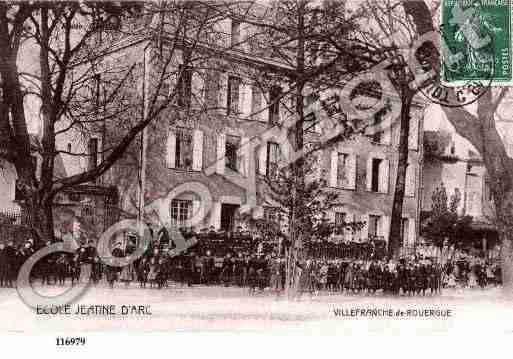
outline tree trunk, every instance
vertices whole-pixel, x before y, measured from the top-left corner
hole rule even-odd
[[[400,117],[400,135],[398,153],[398,160],[396,177],[391,217],[391,221],[389,234],[388,253],[390,257],[396,258],[400,255],[401,239],[403,235],[402,230],[402,217],[404,197],[405,187],[406,170],[408,165],[409,139],[410,113],[413,95],[412,91],[405,90],[403,94]]]
[[[289,229],[291,240],[291,246],[288,261],[287,259],[288,269],[286,274],[287,280],[287,286],[286,290],[289,298],[293,298],[297,295],[298,287],[297,263],[300,258],[300,252],[302,249],[302,234],[300,229],[303,219],[300,211],[303,205],[301,198],[301,194],[304,187],[304,160],[300,158],[292,164],[292,168],[295,178],[294,185],[292,189],[293,203],[291,210]],[[297,34],[296,61],[296,97],[295,110],[297,118],[291,137],[294,151],[302,151],[304,144],[304,134],[303,130],[304,118],[304,102],[303,93],[306,81],[305,76],[305,20],[306,2],[299,2],[297,12]]]

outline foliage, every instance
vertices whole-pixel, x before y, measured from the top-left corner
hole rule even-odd
[[[434,190],[432,197],[432,208],[430,216],[427,220],[427,225],[425,226],[424,233],[431,243],[438,247],[442,247],[447,239],[449,241],[445,244],[452,245],[458,243],[470,233],[470,225],[472,221],[472,216],[460,216],[457,209],[461,200],[460,192],[457,188],[454,194],[448,198],[444,184],[442,184]]]
[[[355,232],[364,226],[364,222],[347,222],[335,223],[332,214],[337,208],[344,205],[338,192],[330,188],[320,171],[318,171],[319,157],[312,154],[305,158],[305,174],[306,180],[304,186],[296,189],[297,197],[291,196],[291,189],[296,180],[294,173],[291,166],[280,165],[274,175],[262,177],[259,185],[260,197],[267,199],[265,204],[277,213],[270,218],[265,216],[255,219],[247,216],[243,219],[264,238],[275,238],[281,236],[289,238],[291,232],[287,231],[290,215],[295,212],[296,225],[293,229],[300,236],[302,245],[312,241],[326,241],[335,234],[347,231]]]

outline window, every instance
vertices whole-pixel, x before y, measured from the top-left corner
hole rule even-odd
[[[338,153],[337,166],[337,187],[342,188],[347,187],[348,185],[348,180],[349,176],[348,169],[349,171],[348,164],[349,155],[344,153]]]
[[[96,168],[97,164],[98,152],[98,139],[96,138],[90,138],[88,147],[89,149],[89,162],[88,166],[89,170]]]
[[[217,71],[208,71],[206,76],[205,91],[205,102],[208,109],[218,109],[219,105],[220,78],[220,73]]]
[[[378,236],[378,231],[380,223],[381,217],[377,215],[369,215],[368,232],[369,237],[370,239],[375,238]]]
[[[236,47],[239,45],[240,41],[240,22],[232,19],[231,24],[231,47]]]
[[[240,137],[227,135],[226,140],[225,149],[226,167],[234,171],[239,171],[242,160],[239,156],[239,150],[241,143]]]
[[[380,191],[379,190],[380,174],[380,166],[383,160],[374,158],[373,160],[372,158],[372,170],[371,187],[371,191],[376,192]]]
[[[335,212],[335,233],[338,234],[343,234],[345,230],[343,227],[346,221],[346,213],[342,212]]]
[[[269,110],[269,122],[272,123],[278,123],[280,119],[280,101],[282,93],[282,91],[281,87],[277,86],[273,86],[270,91]]]
[[[491,190],[491,183],[489,178],[487,176],[485,179],[485,184],[484,189],[485,193],[484,197],[487,201],[492,202],[493,202],[493,194]]]
[[[193,138],[192,131],[188,129],[182,128],[178,128],[176,134],[176,138],[175,167],[182,169],[189,169],[192,167],[193,155]]]
[[[239,114],[239,90],[241,81],[239,77],[233,76],[229,76],[228,80],[227,99],[227,115],[234,114]]]
[[[192,75],[192,71],[191,67],[183,65],[179,65],[179,80],[177,86],[177,105],[180,107],[189,107],[191,103],[191,97]]]
[[[252,87],[252,107],[251,112],[252,114],[257,116],[260,118],[262,115],[261,110],[262,112],[262,92],[259,86],[255,84]]]
[[[401,237],[401,241],[400,245],[403,246],[404,244],[408,244],[409,242],[408,233],[409,235],[409,222],[408,218],[403,218],[401,224],[401,231],[402,235]]]
[[[278,176],[278,166],[280,158],[280,151],[279,144],[272,142],[268,142],[267,147],[267,166],[266,173],[268,177],[275,178]]]
[[[72,145],[73,144],[69,143],[67,145],[67,152],[71,153],[72,151]]]
[[[171,217],[174,225],[178,227],[183,227],[186,221],[192,217],[192,200],[178,200],[176,199],[171,201]]]

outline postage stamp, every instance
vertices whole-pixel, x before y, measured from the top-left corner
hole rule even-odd
[[[512,84],[511,49],[512,45],[511,32],[511,13],[512,5],[510,0],[443,0],[441,7],[441,34],[444,44],[444,62],[442,68],[442,80],[445,85],[452,86],[459,86],[472,82],[482,82],[489,83],[493,86],[508,86]]]

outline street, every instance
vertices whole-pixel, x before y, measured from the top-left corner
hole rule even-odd
[[[389,296],[329,295],[325,293],[316,296],[304,295],[298,300],[292,301],[268,293],[249,296],[243,289],[230,287],[171,287],[160,290],[133,286],[126,288],[119,285],[112,290],[103,285],[89,288],[77,303],[72,303],[72,313],[68,315],[37,314],[20,300],[15,289],[0,288],[0,331],[16,332],[75,331],[108,331],[127,330],[150,331],[219,331],[296,332],[326,335],[353,334],[370,332],[379,333],[422,333],[472,332],[503,333],[513,331],[513,307],[510,302],[501,298],[501,292],[498,288],[480,289],[447,289],[439,296],[393,297]],[[450,311],[451,316],[439,316],[421,317],[417,315],[342,316],[334,313],[348,312],[356,309],[381,309],[392,313],[431,310]],[[117,308],[117,315],[75,315],[78,306],[113,306]],[[64,287],[40,287],[36,285],[36,289],[43,295],[54,295],[62,291]],[[121,314],[121,306],[125,308],[143,306],[147,309],[146,313]]]

